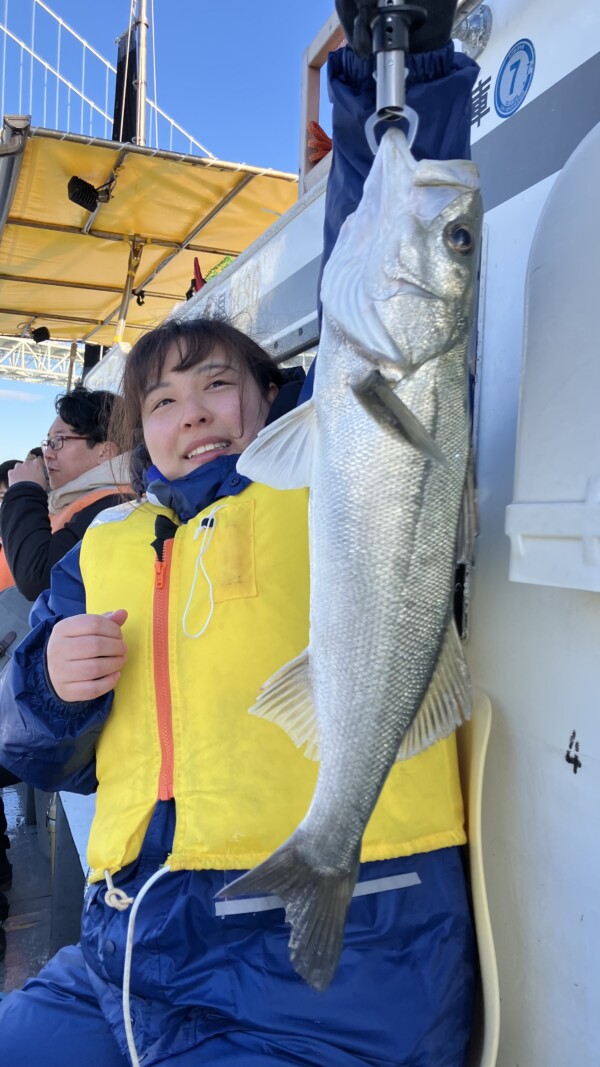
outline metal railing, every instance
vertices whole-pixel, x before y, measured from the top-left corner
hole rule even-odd
[[[64,388],[69,378],[70,371],[73,379],[80,377],[83,369],[83,346],[77,349],[77,356],[71,369],[71,344],[50,340],[37,345],[30,339],[23,337],[0,336],[0,379],[22,380],[34,383],[44,383],[55,384]]]
[[[0,0],[0,118],[6,114],[31,114],[32,125],[112,140],[113,110],[117,69],[41,0]],[[164,112],[153,99],[147,99],[147,142],[151,147],[216,158],[206,147]]]

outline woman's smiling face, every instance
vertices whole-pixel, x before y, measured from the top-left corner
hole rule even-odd
[[[209,358],[186,370],[177,370],[181,360],[179,349],[173,345],[169,351],[158,382],[147,391],[142,404],[142,423],[144,440],[153,463],[168,480],[184,476],[222,454],[240,454],[264,426],[272,402],[277,392],[276,385],[270,386],[267,394],[263,395],[253,375],[245,370],[241,362],[231,357],[217,344]]]

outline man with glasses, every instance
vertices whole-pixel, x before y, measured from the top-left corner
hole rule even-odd
[[[109,439],[109,424],[115,405],[121,402],[113,393],[89,390],[80,385],[71,392],[58,397],[55,405],[57,416],[50,427],[47,439],[42,442],[43,459],[35,458],[16,465],[8,474],[9,487],[0,511],[0,532],[8,564],[17,587],[28,600],[35,600],[50,584],[50,570],[83,536],[84,532],[99,512],[120,502],[127,491],[125,469],[116,445]],[[47,494],[46,472],[50,487]]]
[[[109,440],[109,423],[115,404],[122,402],[113,393],[89,390],[79,386],[70,393],[58,397],[55,404],[57,415],[40,450],[42,459],[32,449],[25,462],[10,461],[0,467],[0,535],[2,546],[0,557],[0,645],[12,637],[0,661],[0,673],[29,627],[27,620],[32,601],[50,586],[50,570],[83,536],[84,532],[99,512],[122,501],[127,479],[116,445]],[[2,799],[0,795],[0,889],[10,889],[12,882],[12,866],[6,853],[10,846]],[[2,924],[8,913],[8,899],[0,891],[0,961],[4,956],[5,936]],[[0,767],[0,788],[17,783],[18,779]]]

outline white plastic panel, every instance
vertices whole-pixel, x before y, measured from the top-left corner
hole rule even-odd
[[[511,540],[511,580],[580,589],[600,591],[600,365],[598,334],[600,254],[600,124],[592,130],[569,159],[555,183],[544,207],[531,248],[527,276],[524,353],[513,503],[506,510],[506,531]]]

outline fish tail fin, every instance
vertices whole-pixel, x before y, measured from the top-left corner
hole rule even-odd
[[[264,862],[221,890],[217,897],[224,898],[266,893],[279,895],[285,910],[285,917],[292,927],[289,944],[291,962],[297,973],[313,988],[322,991],[329,985],[337,966],[342,948],[346,916],[358,874],[359,853],[351,872],[341,874],[324,874],[316,870],[303,856],[299,847],[300,833],[296,833]]]

